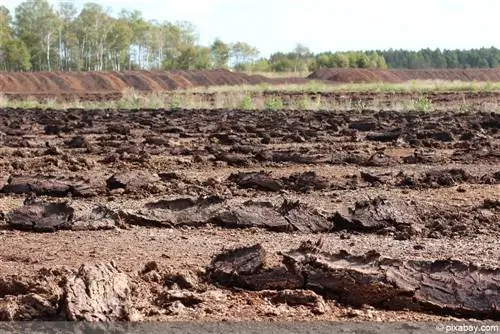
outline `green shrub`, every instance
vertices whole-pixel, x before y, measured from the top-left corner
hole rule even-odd
[[[494,90],[494,84],[493,86],[492,82],[488,81],[484,87],[484,91],[490,92]]]
[[[265,83],[262,83],[258,84],[259,89],[263,91],[266,91],[270,89],[270,85],[269,84],[264,82]]]
[[[310,101],[306,98],[305,97],[297,101],[297,108],[300,110],[307,110],[309,109]]]
[[[122,99],[117,101],[116,106],[119,109],[137,109],[141,108],[141,104],[139,99]]]
[[[170,101],[170,106],[169,104],[170,110],[177,110],[181,109],[182,105],[182,100],[178,97],[174,96]]]
[[[23,99],[19,101],[14,101],[14,107],[24,109],[29,109],[42,107],[42,106],[36,99],[32,97],[28,97],[27,99]]]
[[[275,97],[268,99],[265,101],[265,105],[266,109],[271,110],[278,110],[283,109],[283,101],[278,97]]]
[[[245,96],[242,100],[239,105],[239,108],[243,110],[254,110],[255,108],[255,106],[251,97],[249,96]]]
[[[429,98],[425,96],[420,96],[414,103],[414,108],[416,111],[423,112],[429,112],[433,110],[433,107],[432,102]]]

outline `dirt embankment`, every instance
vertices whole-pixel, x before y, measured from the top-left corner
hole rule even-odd
[[[179,89],[201,86],[254,84],[267,83],[272,84],[305,82],[308,80],[301,78],[269,78],[258,75],[251,75],[223,70],[187,71],[175,70],[173,71],[134,71],[112,72],[66,72],[0,73],[0,92],[8,94],[53,94],[51,95],[74,93],[105,93],[120,92],[127,88],[131,88],[141,91],[159,91]]]
[[[500,82],[500,69],[405,69],[393,69],[389,70],[371,69],[348,69],[338,68],[336,69],[322,69],[315,72],[308,76],[308,79],[325,80],[338,83],[384,82],[391,83],[398,83],[415,80],[433,80],[456,81],[479,81]]]
[[[132,89],[142,92],[169,91],[204,86],[237,85],[255,85],[264,83],[272,85],[283,84],[302,84],[317,80],[327,83],[349,83],[378,82],[399,83],[414,80],[478,81],[500,82],[500,69],[434,70],[409,70],[405,69],[389,70],[355,69],[322,69],[313,73],[306,78],[295,77],[283,78],[270,78],[259,75],[249,75],[228,70],[172,71],[134,71],[112,72],[66,72],[0,73],[0,93],[11,99],[23,99],[31,97],[41,100],[56,98],[61,101],[96,101],[119,100],[126,89]],[[287,96],[292,94],[282,93]]]

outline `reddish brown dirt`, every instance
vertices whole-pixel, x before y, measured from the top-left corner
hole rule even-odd
[[[500,69],[438,70],[379,70],[357,69],[322,69],[313,73],[307,78],[292,77],[288,78],[269,78],[258,75],[251,75],[225,70],[195,71],[134,71],[112,72],[66,72],[0,73],[0,93],[11,99],[35,98],[41,101],[54,98],[61,101],[103,101],[120,99],[124,90],[131,88],[143,93],[178,90],[193,87],[219,85],[254,85],[264,83],[270,84],[305,83],[312,79],[333,83],[368,82],[390,82],[394,83],[412,80],[430,80],[493,81],[500,81]],[[410,93],[334,92],[336,93],[311,93],[312,98],[321,98],[325,103],[347,99],[365,102],[378,101],[382,103],[412,98],[417,94]],[[434,102],[441,102],[440,98],[471,102],[477,99],[484,100],[489,97],[493,100],[498,101],[499,92],[451,92],[449,93],[427,93]],[[304,98],[302,93],[281,92],[277,93],[285,102]],[[211,94],[206,94],[206,99],[210,99]]]
[[[308,82],[303,78],[295,78],[273,79],[257,75],[248,75],[227,70],[187,71],[176,70],[174,71],[134,71],[112,72],[66,72],[0,73],[0,91],[8,96],[22,95],[26,96],[31,95],[54,96],[71,94],[76,95],[114,94],[128,88],[147,92],[179,89],[199,86],[252,84],[269,83],[274,84]]]
[[[0,319],[62,319],[86,317],[101,319],[164,320],[278,319],[283,320],[430,320],[462,316],[451,309],[404,309],[367,300],[371,306],[357,304],[308,287],[284,292],[235,289],[219,286],[204,274],[214,256],[229,248],[260,243],[267,252],[266,267],[280,264],[280,253],[299,247],[303,242],[323,237],[322,252],[336,253],[343,249],[357,256],[372,250],[405,265],[426,261],[453,259],[458,266],[469,262],[497,269],[500,258],[500,114],[487,112],[465,114],[437,111],[430,114],[365,111],[359,113],[286,111],[265,112],[189,110],[170,111],[162,110],[73,110],[67,111],[2,109],[0,119]],[[117,286],[87,286],[97,299],[83,293],[89,276],[103,283],[115,278]],[[498,318],[498,310],[489,313],[467,310],[466,317]],[[114,291],[111,299],[101,300],[98,291]],[[114,261],[109,267],[92,265]],[[68,301],[68,290],[76,296]],[[288,296],[297,302],[286,303]]]
[[[10,99],[21,100],[28,97],[43,101],[54,98],[60,101],[101,101],[118,100],[122,98],[124,90],[131,88],[145,94],[156,91],[175,91],[176,95],[183,94],[182,89],[197,86],[255,84],[265,83],[272,84],[295,83],[307,83],[310,79],[321,80],[327,83],[368,82],[380,81],[391,82],[399,82],[416,79],[424,79],[500,81],[500,70],[401,70],[325,69],[311,74],[309,78],[269,78],[257,75],[252,76],[225,70],[201,71],[177,71],[159,72],[137,71],[113,72],[47,72],[25,73],[0,73],[0,93]],[[260,93],[253,93],[255,98],[279,97],[283,102],[285,107],[294,107],[306,98],[312,102],[319,101],[325,105],[348,103],[356,103],[360,106],[376,103],[382,106],[394,106],[395,102],[413,100],[426,96],[437,107],[448,105],[456,106],[466,104],[471,108],[477,108],[489,103],[494,104],[500,103],[500,92],[474,92],[470,91],[456,92],[326,92],[266,92]],[[231,98],[231,92],[205,93],[188,93],[187,99],[193,97],[214,107],[219,107],[217,101],[224,101]]]
[[[308,76],[309,79],[327,80],[331,82],[340,83],[380,82],[396,83],[414,80],[435,80],[458,81],[481,81],[500,82],[500,69],[448,69],[444,70],[438,69],[427,69],[423,70],[417,69],[393,69],[389,70],[369,69],[322,69],[315,72]]]

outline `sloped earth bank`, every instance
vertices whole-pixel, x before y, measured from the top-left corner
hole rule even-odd
[[[286,111],[250,112],[234,110],[142,110],[132,111],[100,110],[24,110],[0,110],[0,320],[8,320],[262,320],[421,321],[451,319],[479,319],[500,320],[500,115],[495,113],[472,113],[436,112],[427,114],[366,111],[359,113]]]
[[[111,72],[38,72],[32,73],[6,72],[0,73],[0,92],[10,99],[23,99],[27,97],[32,97],[40,100],[52,99],[72,101],[76,100],[95,101],[104,101],[121,99],[123,90],[132,89],[139,92],[149,92],[166,91],[203,86],[279,84],[308,83],[307,79],[298,77],[284,78],[270,78],[259,75],[252,75],[226,70],[203,70],[193,71],[174,70],[170,71],[133,71]]]
[[[380,69],[354,69],[332,68],[330,69],[321,69],[312,73],[307,77],[310,79],[317,79],[340,83],[378,82],[400,83],[415,80],[433,80],[456,81],[479,81],[500,82],[500,71],[498,68],[490,69],[388,69],[384,70]]]
[[[202,86],[277,84],[305,84],[313,81],[321,81],[325,83],[345,83],[378,82],[400,83],[416,80],[426,80],[500,82],[500,69],[449,69],[445,70],[393,69],[386,70],[370,69],[338,69],[320,69],[311,74],[306,78],[295,77],[283,78],[271,78],[259,75],[252,75],[226,70],[209,70],[187,71],[180,70],[166,71],[132,71],[110,72],[38,72],[34,73],[6,72],[0,73],[0,92],[10,99],[24,99],[29,96],[40,100],[53,99],[68,101],[80,100],[85,101],[104,101],[121,99],[123,90],[132,89],[139,92],[146,92],[168,91]],[[288,94],[283,94],[285,100],[289,99]],[[327,96],[333,98],[335,94]]]

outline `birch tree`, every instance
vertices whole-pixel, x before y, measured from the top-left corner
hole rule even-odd
[[[112,63],[112,70],[116,71],[120,71],[122,69],[122,65],[128,60],[128,50],[132,40],[133,36],[133,31],[125,20],[119,19],[120,20],[115,20],[112,24],[110,32],[107,36],[107,44],[109,52],[108,56]]]
[[[227,68],[230,55],[230,50],[231,52],[229,45],[225,43],[221,40],[217,38],[212,44],[211,47],[211,51],[212,61],[214,65],[215,68]]]
[[[108,34],[110,33],[112,26],[112,19],[104,10],[102,6],[95,3],[86,3],[75,21],[75,31],[79,42],[80,52],[84,59],[84,66],[85,70],[102,71],[104,67],[106,48],[106,44],[108,40]]]
[[[78,12],[76,6],[71,2],[60,2],[57,13],[59,17],[58,38],[58,44],[59,54],[61,58],[60,69],[63,70],[72,70],[70,69],[79,70],[82,64],[81,65],[78,49],[78,40],[74,30],[74,21]]]
[[[28,48],[31,55],[31,62],[35,70],[46,70],[50,71],[52,68],[52,63],[57,63],[58,54],[53,49],[56,39],[58,28],[58,17],[52,7],[47,0],[29,0],[20,4],[15,11],[15,27],[17,37],[21,39]]]
[[[126,10],[122,10],[119,15],[119,18],[127,22],[132,31],[133,34],[130,47],[129,69],[131,69],[133,61],[140,67],[138,68],[143,68],[144,63],[145,39],[146,34],[150,27],[147,21],[142,17],[142,13],[138,10],[130,11]]]
[[[8,9],[4,6],[0,6],[0,70],[5,70],[7,69],[5,57],[5,52],[3,48],[7,41],[11,40],[12,36],[12,30],[11,26],[12,22],[12,18]]]

